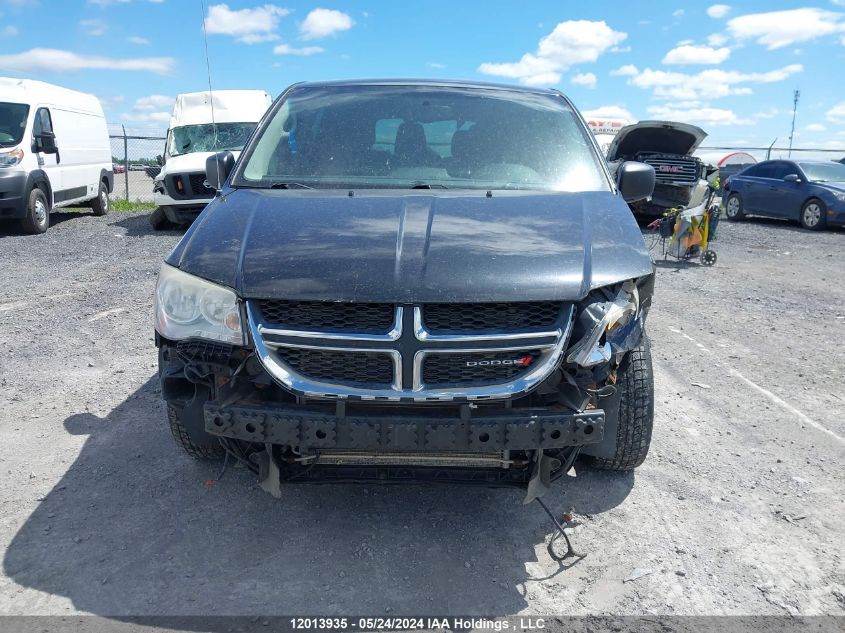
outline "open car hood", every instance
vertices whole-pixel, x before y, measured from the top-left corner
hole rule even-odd
[[[695,150],[706,137],[707,133],[697,126],[683,123],[667,121],[642,121],[635,124],[627,126],[620,130],[608,148],[607,157],[609,161],[632,157],[639,152],[645,151],[668,154],[689,155]]]

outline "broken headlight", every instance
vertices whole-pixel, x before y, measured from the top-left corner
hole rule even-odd
[[[628,351],[637,345],[642,335],[642,322],[638,289],[633,281],[625,281],[613,297],[607,298],[599,298],[583,307],[578,316],[579,324],[584,333],[582,337],[569,348],[566,358],[567,362],[574,363],[583,367],[589,367],[608,362],[614,354]]]
[[[164,263],[161,269],[158,279],[155,298],[155,309],[156,329],[162,336],[174,340],[180,340],[190,338],[203,338],[235,344],[244,344],[244,337],[237,295],[231,290],[179,270]]]

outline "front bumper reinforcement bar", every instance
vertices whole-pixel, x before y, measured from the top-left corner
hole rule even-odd
[[[224,406],[211,402],[204,406],[205,428],[209,434],[245,441],[295,446],[305,449],[347,449],[379,451],[454,451],[489,452],[494,451],[552,449],[596,443],[603,439],[605,414],[599,409],[578,413],[565,413],[540,409],[473,417],[467,420],[430,416],[409,416],[349,415],[341,418],[321,410],[310,411],[301,407],[255,406]]]

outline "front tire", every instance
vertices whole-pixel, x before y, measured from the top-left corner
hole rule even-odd
[[[27,204],[27,213],[25,217],[21,219],[21,226],[24,231],[30,234],[41,234],[46,232],[49,226],[50,206],[47,196],[44,191],[36,187],[30,192]]]
[[[824,229],[826,217],[826,209],[824,203],[817,199],[810,199],[802,206],[800,218],[800,222],[803,228],[810,230],[819,230]]]
[[[654,382],[650,346],[644,334],[641,344],[630,352],[623,361],[618,373],[617,387],[621,390],[616,437],[616,454],[611,458],[592,457],[592,465],[598,469],[617,471],[630,471],[641,465],[647,456],[652,435],[654,415]]]
[[[97,198],[91,201],[91,208],[95,216],[103,216],[108,214],[110,210],[110,202],[108,194],[108,189],[105,181],[101,181],[99,187]]]
[[[224,451],[217,438],[208,434],[202,429],[197,429],[197,421],[190,410],[190,406],[181,409],[172,404],[167,403],[167,411],[169,423],[174,442],[190,456],[195,459],[206,461],[216,461],[222,459],[224,455]],[[202,410],[201,405],[205,403],[200,401],[200,413]],[[199,417],[200,423],[203,418]]]
[[[745,216],[741,196],[737,193],[732,193],[728,198],[726,205],[726,219],[733,221],[737,221],[743,219]]]

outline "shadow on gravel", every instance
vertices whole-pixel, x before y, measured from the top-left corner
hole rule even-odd
[[[58,225],[70,220],[78,219],[86,215],[93,215],[90,209],[84,209],[69,211],[53,211],[50,215],[50,227]],[[21,227],[18,220],[4,220],[0,222],[0,239],[6,237],[28,235]]]
[[[109,222],[114,226],[125,228],[127,236],[132,237],[140,237],[157,234],[174,235],[180,236],[185,233],[187,226],[173,229],[159,230],[157,231],[153,229],[150,223],[150,213],[145,213],[142,215],[133,215],[124,217],[117,221]]]
[[[193,462],[175,449],[166,427],[155,376],[104,418],[85,413],[65,419],[67,433],[89,436],[74,463],[18,531],[3,558],[4,572],[19,585],[68,598],[76,610],[141,623],[155,615],[348,614],[425,614],[513,614],[527,607],[524,581],[578,572],[579,566],[565,572],[547,558],[545,547],[537,547],[552,531],[550,521],[536,503],[523,508],[521,491],[443,486],[334,486],[288,485],[279,501],[259,490],[247,470],[230,468],[221,481],[214,482],[219,465]],[[579,513],[596,514],[614,507],[626,499],[635,477],[587,470],[566,485],[561,482],[545,499],[557,514],[573,507]],[[576,549],[589,549],[590,523],[573,538]]]

